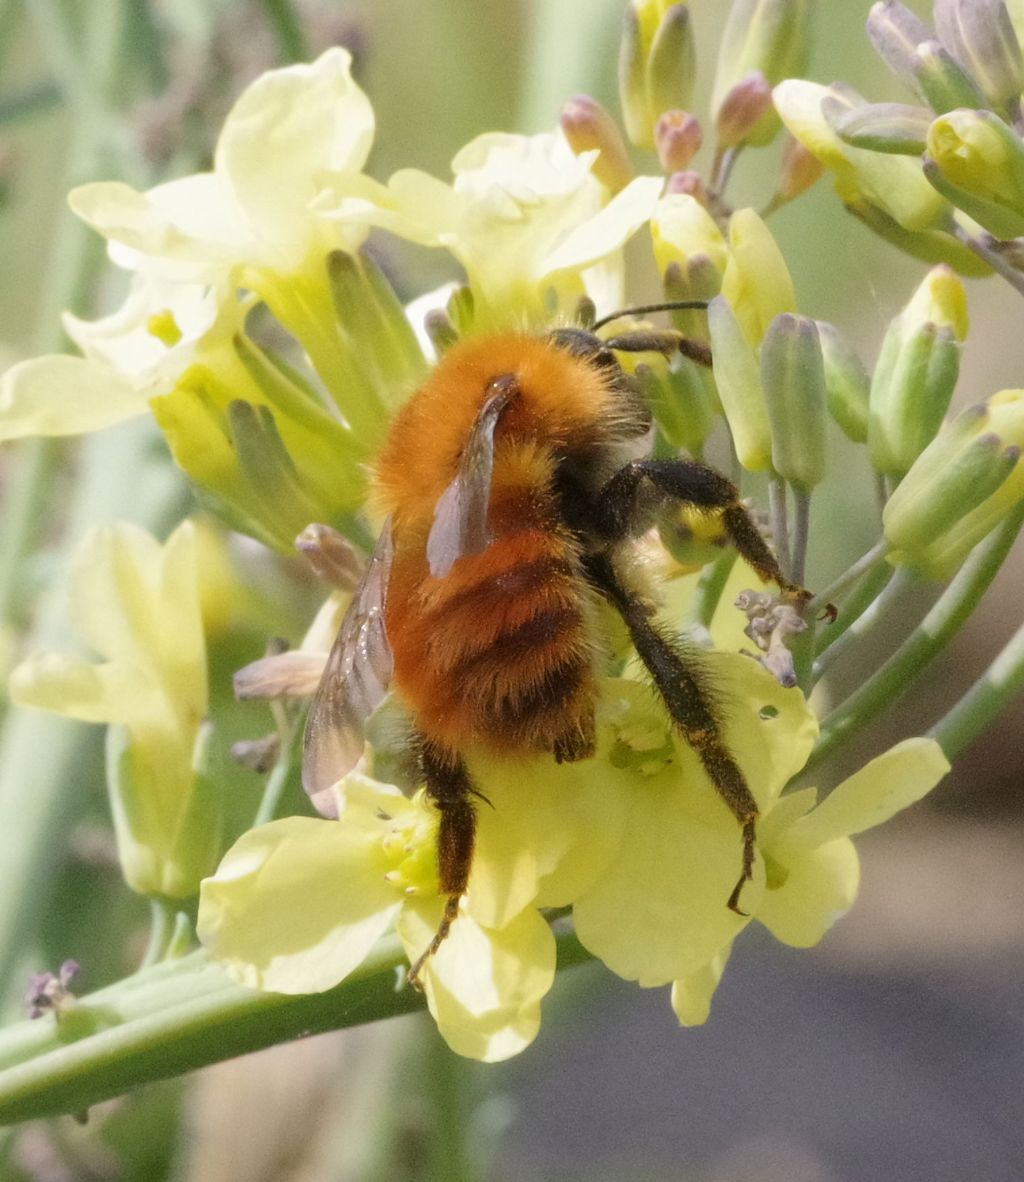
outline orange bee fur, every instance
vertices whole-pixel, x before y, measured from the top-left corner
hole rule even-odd
[[[538,337],[510,334],[456,345],[397,417],[376,469],[376,501],[392,517],[395,542],[386,623],[394,655],[394,688],[413,713],[414,725],[425,737],[457,751],[479,742],[499,751],[586,751],[592,746],[595,657],[590,621],[595,595],[580,574],[580,546],[562,521],[553,485],[559,455],[592,451],[614,433],[622,414],[607,380],[592,365]],[[514,374],[519,395],[504,414],[495,450],[488,519],[491,543],[483,553],[463,556],[443,579],[430,576],[425,544],[438,500],[457,474],[462,449],[493,376]]]

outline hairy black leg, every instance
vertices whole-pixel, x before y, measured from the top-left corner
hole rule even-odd
[[[418,977],[424,964],[441,946],[458,914],[460,897],[466,892],[472,863],[476,828],[476,816],[472,798],[476,794],[464,762],[460,755],[423,739],[420,745],[420,761],[427,792],[440,812],[437,850],[440,893],[447,896],[443,917],[433,938],[425,951],[410,968],[408,979],[416,988],[420,988]]]
[[[633,594],[622,584],[609,557],[597,554],[587,560],[587,569],[593,583],[611,602],[625,621],[635,649],[650,673],[671,717],[701,761],[713,785],[742,827],[743,844],[741,874],[727,902],[728,908],[739,914],[745,914],[738,906],[743,885],[753,876],[758,806],[743,774],[724,745],[713,692],[703,668],[699,650],[687,647],[681,639],[667,637],[653,624],[653,608]]]
[[[676,352],[708,368],[712,366],[712,355],[710,347],[704,342],[690,338],[674,330],[638,330],[629,332],[604,340],[603,345],[609,349],[622,352],[657,352],[669,357]]]
[[[728,479],[711,467],[694,461],[674,459],[635,461],[624,466],[602,487],[597,508],[599,533],[608,540],[622,539],[636,532],[644,515],[649,514],[659,500],[669,499],[709,511],[721,511],[723,525],[732,544],[763,580],[776,582],[791,600],[802,603],[811,597],[810,593],[787,577],[739,498],[738,490]]]

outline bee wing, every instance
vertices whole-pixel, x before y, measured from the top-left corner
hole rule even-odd
[[[431,574],[435,577],[444,577],[459,557],[481,553],[490,542],[487,526],[494,458],[494,436],[500,417],[515,391],[515,379],[508,375],[491,383],[492,392],[483,402],[462,453],[458,474],[439,499],[435,508],[433,523],[427,541],[426,552]]]
[[[366,571],[343,620],[327,661],[309,712],[304,737],[302,785],[318,806],[331,807],[330,789],[353,767],[363,753],[365,723],[387,692],[393,669],[393,657],[385,626],[386,597],[394,549],[390,518],[385,524]]]

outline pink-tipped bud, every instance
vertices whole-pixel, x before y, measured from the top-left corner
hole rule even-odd
[[[708,204],[708,193],[702,177],[697,172],[690,170],[686,170],[674,173],[669,177],[666,188],[667,193],[678,193],[690,195],[706,208]]]
[[[771,87],[762,71],[753,71],[732,87],[723,101],[716,118],[716,135],[720,148],[736,148],[744,142],[766,114],[772,110],[772,98]]]
[[[698,119],[690,113],[679,110],[669,110],[659,117],[655,130],[655,145],[663,170],[669,175],[686,169],[703,142],[703,133]]]
[[[792,200],[814,185],[823,174],[825,169],[823,162],[816,157],[799,141],[788,134],[783,149],[778,189],[779,196],[785,200]]]
[[[561,125],[567,140],[577,155],[596,149],[600,152],[591,171],[611,192],[618,192],[633,179],[634,171],[624,139],[617,123],[602,105],[588,95],[576,95],[567,102],[561,114]]]

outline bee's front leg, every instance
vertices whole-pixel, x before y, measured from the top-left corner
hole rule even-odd
[[[472,798],[475,792],[464,761],[459,754],[421,737],[420,746],[420,761],[428,795],[434,802],[440,814],[437,848],[438,858],[439,892],[447,897],[444,912],[438,928],[428,947],[410,968],[408,980],[415,988],[420,988],[419,975],[425,963],[441,946],[458,914],[460,899],[467,889],[475,842],[476,816]]]

